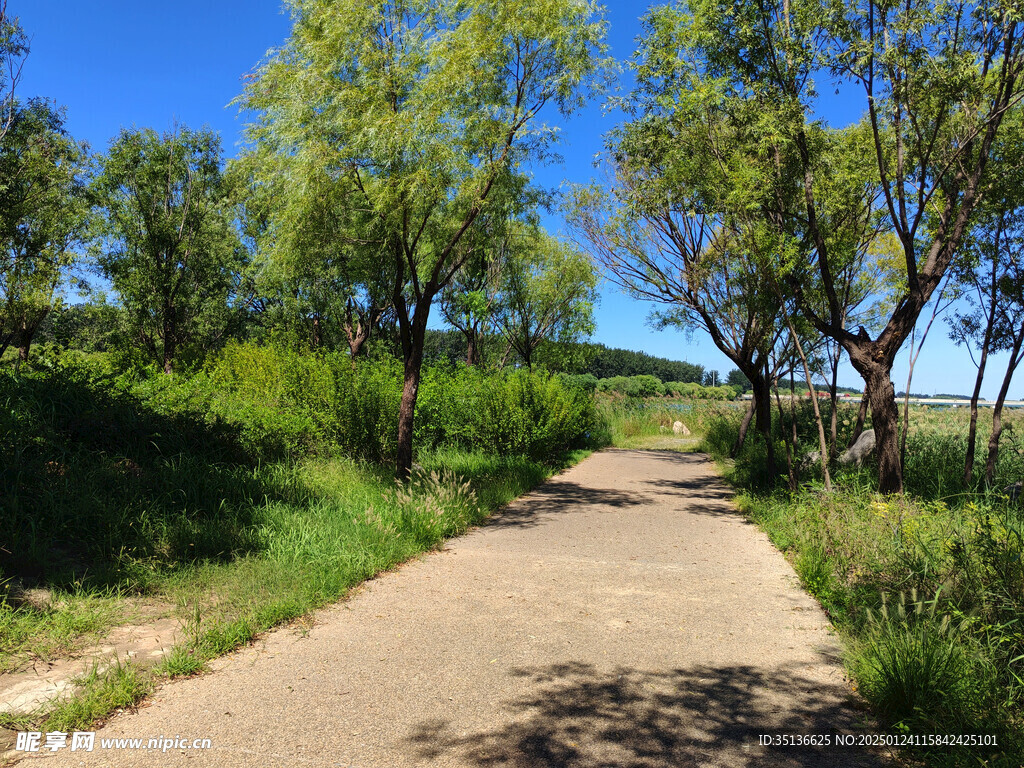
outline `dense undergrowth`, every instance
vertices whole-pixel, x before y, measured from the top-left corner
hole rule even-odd
[[[187,621],[188,639],[165,662],[163,671],[183,675],[268,628],[340,597],[352,586],[459,533],[535,485],[605,439],[591,394],[543,372],[488,373],[456,365],[425,370],[417,414],[417,463],[411,483],[400,487],[393,478],[394,435],[401,384],[400,368],[390,360],[362,361],[354,367],[346,357],[312,356],[273,346],[235,345],[200,373],[186,377],[117,372],[105,357],[62,353],[41,358],[33,368],[0,373],[0,672],[68,652],[119,621],[131,621],[130,607],[140,600],[170,607]],[[132,692],[146,690],[134,670],[115,670],[51,712],[48,727],[84,727],[118,696],[100,693],[129,679]],[[23,598],[33,588],[47,591],[44,605]]]
[[[676,417],[704,436],[704,448],[721,461],[731,481],[741,490],[740,505],[790,558],[806,588],[818,598],[845,639],[847,669],[883,724],[896,732],[919,734],[974,734],[995,737],[998,746],[913,748],[904,755],[930,766],[986,765],[1018,768],[1024,761],[1024,509],[1002,489],[1024,477],[1024,449],[1015,428],[1004,434],[995,484],[987,490],[980,481],[969,487],[962,482],[968,417],[965,410],[913,409],[905,462],[905,495],[885,498],[876,492],[874,467],[834,469],[835,492],[824,494],[817,468],[810,461],[797,491],[790,491],[785,477],[766,478],[765,443],[752,431],[738,457],[730,458],[743,408],[708,404],[645,407],[635,404],[605,404],[615,441],[662,434]],[[819,447],[809,405],[798,410],[799,457]],[[838,412],[839,445],[844,447],[851,436],[857,408],[851,404]],[[785,452],[781,431],[776,423],[776,452],[785,473]],[[1017,413],[1008,417],[1019,430],[1024,424]],[[988,436],[984,426],[978,442],[984,448]],[[982,457],[974,477],[984,477]]]

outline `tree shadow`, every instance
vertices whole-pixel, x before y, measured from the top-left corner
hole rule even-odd
[[[421,722],[409,739],[410,746],[422,760],[474,765],[489,768],[592,768],[679,768],[704,765],[813,767],[824,766],[880,766],[884,762],[861,747],[835,747],[835,735],[864,732],[864,726],[839,685],[830,686],[804,676],[795,665],[771,669],[746,665],[718,667],[704,665],[661,673],[621,667],[608,671],[581,662],[512,671],[530,690],[504,706],[507,724],[500,729],[458,734],[447,720]],[[760,743],[762,735],[820,735],[831,734],[832,746],[767,746]]]
[[[0,376],[0,433],[0,575],[24,586],[53,586],[98,589],[129,584],[139,589],[148,574],[199,560],[227,560],[259,548],[253,516],[264,500],[283,500],[298,491],[256,469],[256,461],[243,450],[236,429],[181,412],[160,412],[107,382],[95,382],[85,376],[52,372],[46,375]]]
[[[541,485],[525,497],[507,506],[488,521],[487,527],[534,527],[556,515],[585,511],[593,512],[595,507],[607,507],[609,511],[655,503],[652,498],[640,493],[584,486],[574,482],[559,478]]]
[[[707,502],[717,502],[711,506],[697,506],[689,511],[698,512],[712,512],[716,514],[727,514],[740,517],[735,508],[730,504],[735,494],[714,477],[704,477],[682,480],[657,479],[648,481],[648,484],[658,488],[661,492],[685,495],[687,499],[700,500]]]

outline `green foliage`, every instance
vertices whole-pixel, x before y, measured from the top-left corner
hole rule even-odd
[[[288,345],[231,344],[203,372],[190,376],[120,374],[105,355],[50,351],[20,376],[0,374],[0,529],[5,532],[0,561],[0,669],[7,670],[50,655],[72,653],[127,617],[122,598],[137,594],[186,607],[188,636],[155,673],[175,676],[195,673],[210,659],[251,640],[259,632],[340,597],[355,584],[461,532],[580,456],[568,448],[602,439],[591,395],[558,376],[524,370],[495,375],[458,365],[428,369],[420,419],[423,447],[411,483],[397,487],[381,465],[332,455],[344,452],[364,456],[394,451],[394,413],[401,384],[401,369],[395,360],[365,361],[354,367],[344,355],[301,354]],[[129,665],[89,675],[78,693],[52,710],[6,725],[84,726],[145,694],[153,678]],[[43,585],[52,591],[52,608],[37,607],[11,594],[10,584]]]
[[[751,384],[749,380],[742,372],[737,369],[733,369],[727,374],[726,384],[737,388],[740,393],[748,392],[751,388]]]
[[[737,389],[730,386],[711,387],[689,382],[669,382],[664,384],[654,376],[646,375],[630,376],[619,376],[598,380],[596,384],[597,392],[616,393],[636,398],[666,396],[679,397],[690,399],[723,400],[734,400],[738,394]]]
[[[22,106],[14,101],[0,119],[5,127],[0,136],[0,237],[0,355],[14,339],[26,350],[36,330],[55,304],[60,304],[60,289],[67,280],[76,256],[74,249],[84,233],[88,212],[81,177],[85,162],[85,148],[68,137],[64,129],[64,114],[42,99],[35,99]]]
[[[241,258],[241,245],[231,223],[228,190],[222,174],[220,141],[210,129],[195,131],[183,127],[162,136],[151,130],[124,130],[112,143],[91,188],[102,215],[98,223],[94,247],[100,267],[117,294],[124,313],[126,336],[168,374],[180,357],[197,360],[221,337],[229,325],[229,300]]]
[[[923,731],[938,728],[948,728],[971,707],[972,686],[977,680],[969,648],[949,616],[936,617],[937,599],[925,602],[912,592],[909,601],[906,592],[901,592],[894,609],[884,597],[877,613],[871,611],[855,661],[861,690],[887,722]],[[963,722],[961,727],[970,728],[975,723]]]
[[[151,681],[138,665],[118,660],[113,666],[103,671],[97,665],[79,681],[79,690],[59,703],[48,715],[46,723],[48,729],[65,732],[88,729],[99,719],[118,709],[124,709],[136,705],[151,689]]]
[[[949,472],[949,466],[962,466],[968,415],[962,410],[915,409],[908,441],[906,478],[908,495],[884,497],[875,493],[876,479],[868,468],[837,473],[837,491],[822,495],[813,478],[795,494],[774,490],[775,480],[762,477],[763,447],[751,440],[727,470],[733,481],[748,489],[741,506],[791,558],[803,583],[821,602],[846,639],[848,664],[859,688],[884,721],[896,730],[912,733],[979,733],[996,735],[999,747],[961,748],[957,757],[946,750],[914,750],[916,756],[935,766],[959,766],[966,757],[1009,768],[1020,763],[1024,748],[1018,723],[1024,714],[1024,636],[1019,623],[1024,611],[1024,517],[1019,506],[998,493],[963,486],[962,472]],[[734,444],[740,411],[723,411],[704,424],[705,448],[724,460]],[[808,404],[798,406],[799,455],[818,446]],[[1015,446],[1001,455],[999,473],[1004,484],[1024,471],[1024,460]],[[851,403],[839,412],[840,445],[847,441],[857,407]]]
[[[5,118],[9,116],[15,101],[15,89],[22,64],[29,51],[29,38],[22,27],[18,18],[10,14],[7,9],[7,0],[0,0],[0,112]],[[0,121],[0,139],[7,127],[6,118]]]
[[[492,311],[495,325],[528,367],[532,365],[535,350],[546,340],[563,344],[587,337],[594,331],[593,308],[598,299],[596,274],[588,255],[539,231],[517,234],[503,265],[496,303]]]
[[[260,455],[285,456],[338,452],[376,462],[391,460],[396,448],[395,427],[402,386],[401,366],[394,359],[365,360],[354,366],[346,355],[334,353],[314,355],[283,346],[231,343],[206,373],[183,385],[157,382],[163,399],[190,396],[198,390],[208,418],[235,425],[245,446]],[[425,368],[417,402],[415,442],[422,448],[453,446],[469,450],[495,449],[540,460],[555,459],[573,447],[589,444],[588,434],[596,434],[596,418],[592,398],[582,389],[557,376],[538,371],[487,372],[474,366],[444,364]]]

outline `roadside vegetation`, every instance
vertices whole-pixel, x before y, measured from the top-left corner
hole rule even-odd
[[[521,370],[487,372],[463,366],[427,367],[417,415],[418,460],[409,483],[397,485],[388,464],[396,449],[394,429],[401,392],[401,370],[393,359],[366,361],[355,370],[345,355],[313,355],[275,346],[235,344],[195,375],[168,377],[156,371],[114,372],[105,356],[44,349],[30,370],[0,372],[3,493],[0,526],[5,531],[4,576],[0,591],[0,671],[9,672],[36,661],[66,656],[118,623],[130,623],[137,605],[159,605],[182,621],[184,638],[157,673],[189,674],[270,627],[297,618],[344,595],[353,586],[457,535],[605,440],[591,395],[551,374]],[[121,666],[92,675],[73,704],[60,703],[47,727],[83,727],[105,712],[97,702],[121,700],[98,692],[127,679],[135,692],[147,690],[148,672]],[[33,590],[47,593],[44,606],[26,597]]]
[[[998,749],[914,752],[932,765],[954,765],[966,754],[989,766],[1020,766],[1024,645],[1019,415],[1003,411],[1024,351],[1024,21],[1014,4],[792,0],[775,3],[666,2],[646,9],[623,91],[609,88],[619,69],[607,56],[605,9],[590,0],[434,0],[424,3],[287,0],[292,31],[246,78],[236,103],[247,119],[241,150],[229,161],[212,129],[124,129],[99,152],[70,136],[66,111],[48,98],[22,94],[32,35],[0,0],[0,672],[78,649],[143,608],[185,616],[189,634],[162,669],[184,675],[271,625],[302,616],[375,573],[441,543],[589,449],[607,443],[704,448],[723,461],[749,515],[765,526],[848,639],[850,668],[860,689],[891,728],[918,733],[974,731],[999,737]],[[656,304],[652,325],[705,335],[736,368],[724,378],[697,365],[589,343],[602,274],[633,297]],[[977,367],[969,414],[913,410],[891,380],[898,355],[910,352],[906,393],[928,333],[943,322]],[[559,157],[560,121],[603,94],[622,122],[605,135],[600,184],[538,188],[536,168]],[[130,665],[90,675],[83,694],[51,715],[67,728],[141,695],[150,679]],[[876,448],[864,469],[840,462],[841,452],[870,427]],[[844,360],[864,379],[859,408],[838,398]],[[834,125],[820,94],[835,90],[857,121]],[[994,371],[999,394],[983,418],[977,404]],[[568,237],[546,231],[542,213],[563,213]],[[679,419],[695,436],[677,436]]]
[[[1024,510],[1010,486],[1024,476],[1024,413],[1009,412],[1010,437],[1000,454],[995,486],[988,490],[980,480],[965,485],[961,471],[971,413],[968,409],[912,407],[906,455],[906,492],[899,496],[879,494],[873,460],[861,467],[833,464],[833,491],[825,493],[819,466],[812,461],[802,464],[796,489],[790,489],[786,475],[767,476],[763,443],[748,439],[738,454],[733,454],[743,411],[738,405],[695,402],[670,410],[654,400],[646,402],[602,402],[616,445],[666,447],[666,425],[679,418],[702,439],[695,447],[680,443],[681,450],[704,449],[719,461],[727,478],[737,487],[740,507],[790,559],[806,589],[818,599],[842,637],[846,651],[845,662],[855,686],[884,726],[903,734],[975,734],[994,737],[999,746],[912,748],[900,752],[909,762],[937,766],[983,765],[1016,768],[1024,758]],[[805,398],[796,407],[798,456],[817,449],[818,439],[813,411]],[[840,404],[838,415],[840,445],[849,443],[857,418],[856,404]],[[776,420],[773,434],[778,454],[784,453],[791,425]]]

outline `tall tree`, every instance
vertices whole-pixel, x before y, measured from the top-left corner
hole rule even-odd
[[[977,209],[970,236],[954,266],[956,279],[962,287],[964,302],[949,320],[950,336],[957,344],[966,346],[977,369],[977,373],[970,406],[971,412],[964,469],[964,484],[972,483],[976,452],[978,409],[981,389],[991,353],[997,351],[1011,351],[1005,383],[1007,387],[1017,365],[1013,351],[1021,314],[1022,277],[1019,264],[1022,235],[1024,164],[1021,157],[1021,144],[1024,134],[1017,108],[1000,136],[995,153],[999,160],[1000,172],[990,177],[986,197]],[[995,441],[990,444],[987,479],[991,483],[997,453],[1005,388],[1001,387],[1002,397],[997,408],[993,409]]]
[[[257,142],[270,141],[291,154],[312,156],[343,187],[350,208],[365,211],[377,220],[377,238],[392,278],[391,299],[398,322],[404,363],[404,384],[398,424],[397,476],[407,478],[413,459],[413,422],[430,307],[473,252],[459,243],[477,225],[485,208],[495,216],[517,214],[528,186],[524,165],[548,156],[556,129],[540,120],[549,105],[567,114],[580,107],[585,90],[601,72],[604,24],[595,18],[599,7],[587,0],[529,0],[514,4],[496,0],[374,0],[289,0],[295,26],[286,45],[262,66],[247,88],[242,104],[261,115],[250,136]]]
[[[647,153],[634,152],[628,145],[634,140],[629,127],[611,139],[612,186],[607,193],[593,187],[576,190],[571,224],[579,240],[587,245],[609,278],[637,298],[666,305],[666,311],[659,314],[660,323],[688,329],[702,329],[752,384],[755,427],[765,440],[769,476],[775,475],[774,442],[771,433],[771,383],[777,373],[771,363],[773,350],[783,336],[777,299],[764,290],[757,259],[735,238],[727,208],[718,194],[722,189],[694,158],[694,147],[675,134],[660,144],[658,153],[650,150],[653,141],[637,138]],[[718,167],[724,174],[726,164]]]
[[[223,175],[219,138],[209,129],[194,131],[182,126],[161,136],[151,129],[122,131],[100,162],[100,169],[91,187],[100,214],[95,245],[99,265],[115,290],[127,316],[131,338],[169,375],[184,352],[196,352],[224,334],[228,321],[228,303],[240,256],[240,243],[231,221],[232,214]]]
[[[499,339],[491,337],[503,276],[513,256],[516,233],[524,226],[522,222],[504,221],[488,219],[463,238],[460,247],[471,249],[471,254],[442,291],[440,297],[440,308],[445,321],[463,335],[466,342],[466,364],[472,366],[482,363],[484,345],[490,346]]]
[[[0,139],[4,135],[13,122],[17,107],[17,100],[15,94],[16,87],[20,79],[25,57],[29,51],[28,39],[18,19],[9,13],[7,0],[0,0]]]
[[[570,245],[559,241],[542,231],[520,231],[514,237],[511,256],[505,261],[498,301],[494,312],[495,324],[526,366],[532,368],[534,352],[544,341],[575,342],[593,333],[592,309],[597,301],[597,276],[587,256]]]
[[[752,104],[759,108],[762,137],[777,137],[796,161],[797,173],[780,164],[780,177],[799,182],[803,206],[790,225],[810,242],[806,280],[814,279],[814,293],[825,296],[827,310],[822,312],[802,293],[801,310],[820,332],[840,342],[866,384],[878,446],[880,491],[887,493],[903,491],[898,439],[898,414],[891,377],[893,362],[943,278],[968,229],[974,209],[980,201],[992,151],[1006,112],[1021,96],[1020,70],[1024,62],[1019,12],[1014,3],[991,0],[950,4],[917,0],[895,5],[881,0],[863,0],[832,6],[816,0],[786,0],[725,6],[709,0],[695,0],[681,13],[687,61],[697,61],[696,70],[724,86],[732,112],[749,115]],[[845,328],[836,277],[849,253],[832,247],[829,222],[836,219],[817,192],[824,181],[816,144],[818,96],[814,84],[832,75],[831,87],[862,92],[870,126],[881,208],[900,245],[904,268],[898,301],[874,339],[866,330]]]
[[[75,259],[75,247],[83,237],[88,211],[82,178],[86,149],[68,136],[63,127],[63,113],[45,101],[36,99],[22,105],[15,105],[7,130],[0,139],[0,178],[5,179],[0,194],[0,354],[17,338],[20,360],[26,360],[32,340],[41,323],[60,300],[58,290],[67,277]]]
[[[309,162],[309,157],[289,155],[264,146],[229,164],[233,184],[245,190],[241,214],[243,232],[252,235],[253,257],[250,272],[263,299],[279,308],[278,323],[286,327],[301,326],[311,348],[347,346],[353,360],[362,354],[371,332],[390,307],[390,281],[382,259],[376,219],[357,209],[349,208],[344,184],[338,184],[322,166]]]

